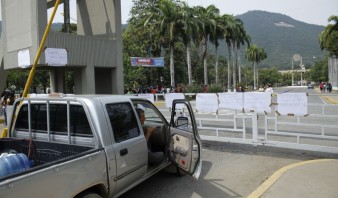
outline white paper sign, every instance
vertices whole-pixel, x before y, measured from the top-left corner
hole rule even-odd
[[[270,108],[271,100],[271,93],[269,92],[245,92],[244,95],[244,110],[247,111],[254,111],[258,113],[265,113],[263,112],[270,113],[271,111],[271,106]]]
[[[217,112],[218,108],[218,98],[216,94],[214,93],[202,93],[196,95],[196,109],[198,112],[215,113]]]
[[[183,93],[168,93],[170,94],[165,94],[165,104],[167,108],[172,108],[172,103],[174,99],[185,99],[185,97]],[[185,106],[182,104],[178,105],[176,107],[177,109],[181,109]]]
[[[23,67],[24,68],[29,66],[30,64],[30,56],[29,49],[25,49],[23,50],[19,50],[18,53],[18,65],[19,67]]]
[[[234,110],[242,110],[244,106],[243,101],[243,93],[241,92],[227,92],[225,93],[218,93],[219,101],[219,108],[229,109]]]
[[[144,98],[148,100],[154,104],[154,95],[152,94],[141,94],[137,95],[137,97]]]
[[[45,51],[45,58],[46,64],[54,66],[64,66],[68,64],[67,52],[66,49],[60,48],[47,48]]]
[[[307,98],[306,93],[284,93],[282,94],[278,94],[277,97],[277,104],[278,102],[277,109],[278,113],[279,113],[282,115],[286,115],[290,114],[302,116],[307,114]]]

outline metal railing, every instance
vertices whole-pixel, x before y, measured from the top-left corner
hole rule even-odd
[[[251,112],[245,113],[233,110],[222,109],[218,109],[216,113],[203,113],[197,112],[195,107],[195,118],[197,122],[200,135],[203,140],[239,143],[258,145],[263,145],[275,147],[286,148],[333,153],[338,153],[338,105],[334,104],[322,104],[308,103],[308,114],[304,116],[284,115],[279,115],[276,111],[276,107],[272,106],[271,113],[261,113]],[[160,108],[161,112],[166,115],[171,110],[167,108]],[[317,94],[313,94],[308,96],[318,96]],[[168,120],[169,116],[165,116]]]

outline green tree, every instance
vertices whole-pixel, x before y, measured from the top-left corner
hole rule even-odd
[[[183,26],[181,34],[182,36],[182,40],[186,48],[186,55],[188,71],[188,84],[190,85],[192,84],[192,80],[191,61],[191,42],[196,42],[197,38],[197,29],[198,31],[197,20],[199,20],[195,18],[193,14],[193,9],[190,7],[185,3],[182,4],[183,7],[182,12],[183,21],[182,19]]]
[[[280,83],[282,78],[282,75],[279,73],[277,68],[275,67],[271,68],[268,68],[260,69],[259,74],[259,83],[263,85],[269,84],[273,84]]]
[[[253,73],[254,79],[254,87],[252,88],[256,89],[257,87],[256,82],[257,84],[257,80],[256,77],[258,77],[258,75],[256,71],[256,64],[258,64],[263,60],[267,58],[267,54],[265,53],[264,49],[260,47],[255,44],[252,45],[246,49],[246,57],[249,61],[253,62],[254,66],[254,75]]]
[[[159,29],[157,37],[163,38],[162,40],[167,42],[169,46],[170,52],[170,72],[171,86],[175,86],[175,79],[174,54],[175,44],[177,40],[176,34],[180,31],[177,29],[182,28],[182,17],[180,13],[181,11],[181,6],[177,3],[170,0],[160,0],[157,5],[153,7],[148,10],[145,10],[144,14],[148,17],[144,23],[145,26],[150,25],[152,30]]]
[[[224,32],[226,32],[226,30],[224,24],[225,24],[223,20],[222,16],[218,15],[216,16],[215,17],[215,28],[213,28],[211,33],[210,36],[210,41],[214,44],[215,48],[215,56],[216,60],[215,65],[215,83],[218,84],[218,72],[219,62],[218,49],[220,42],[219,44],[219,40],[224,39]]]
[[[204,84],[208,85],[208,72],[207,59],[208,45],[209,37],[212,33],[216,27],[216,19],[219,14],[219,9],[217,8],[213,5],[210,5],[206,8],[205,8],[201,6],[197,6],[193,8],[195,13],[195,16],[199,19],[198,22],[198,28],[199,26],[198,33],[198,44],[202,49],[202,56],[204,68]]]
[[[334,56],[338,57],[338,44],[337,46],[338,40],[338,16],[332,16],[327,20],[330,22],[332,22],[332,24],[327,25],[325,29],[321,32],[320,37],[320,45],[322,50],[325,49],[330,52],[330,56]]]
[[[309,80],[320,83],[320,82],[327,81],[328,79],[328,65],[327,58],[325,58],[320,61],[316,62],[314,66],[312,67],[311,68],[309,72]]]

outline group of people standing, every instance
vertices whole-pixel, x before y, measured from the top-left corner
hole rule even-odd
[[[266,88],[264,89],[262,85],[258,90],[260,92],[269,92],[273,93],[273,90],[271,84],[267,84]]]
[[[321,82],[319,86],[321,93],[331,93],[332,91],[332,87],[331,83],[327,82]]]

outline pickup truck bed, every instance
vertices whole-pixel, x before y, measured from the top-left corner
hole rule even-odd
[[[29,160],[32,161],[32,165],[29,170],[9,175],[4,177],[0,177],[0,182],[7,179],[39,169],[66,161],[72,158],[76,158],[82,155],[88,154],[97,150],[91,147],[76,145],[67,144],[51,142],[44,142],[30,139],[16,138],[4,138],[0,140],[0,154],[4,152],[8,152],[23,153],[28,156]]]

